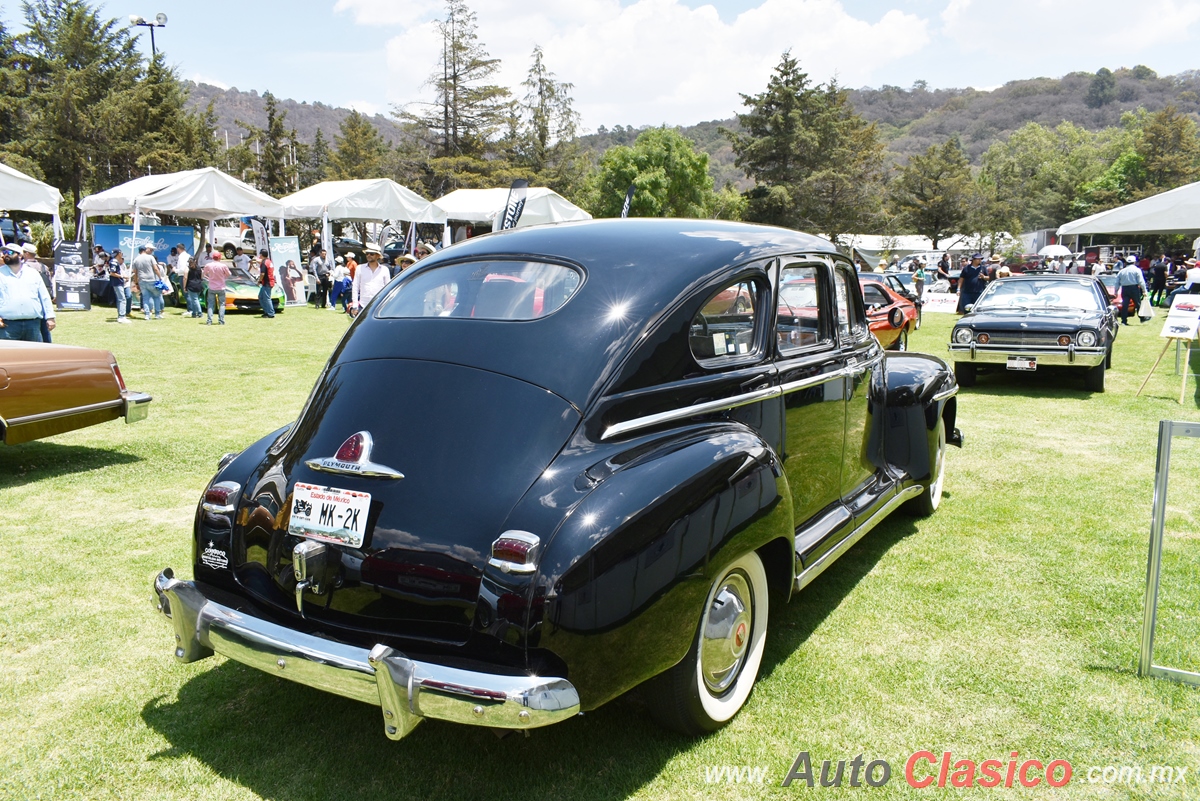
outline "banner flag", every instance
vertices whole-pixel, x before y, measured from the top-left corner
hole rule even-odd
[[[528,181],[521,179],[517,179],[511,185],[500,230],[506,230],[515,228],[522,214],[526,199],[528,185]]]
[[[268,232],[261,219],[257,218],[253,218],[251,222],[255,240],[255,247],[258,252],[264,249],[269,249]]]
[[[620,216],[623,219],[628,217],[632,201],[635,191],[635,185],[631,184],[627,190],[621,211]]]

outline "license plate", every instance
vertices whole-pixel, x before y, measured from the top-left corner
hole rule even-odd
[[[1036,363],[1036,357],[1009,356],[1007,360],[1007,369],[1011,370],[1030,371],[1035,371],[1037,366]]]
[[[288,529],[290,534],[326,542],[357,548],[363,544],[371,496],[367,493],[296,482],[294,489]]]

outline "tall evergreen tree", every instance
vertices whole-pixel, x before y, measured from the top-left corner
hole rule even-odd
[[[536,183],[548,186],[568,196],[578,184],[586,168],[576,136],[580,115],[573,109],[572,84],[560,81],[545,65],[543,52],[540,46],[534,46],[531,66],[523,83],[526,93],[520,105],[521,121],[519,157],[534,174]]]
[[[1143,159],[1147,179],[1154,193],[1174,188],[1197,180],[1200,175],[1200,141],[1197,137],[1197,125],[1191,118],[1181,114],[1174,105],[1169,105],[1160,111],[1149,116],[1143,128],[1137,150]]]
[[[299,178],[300,188],[304,188],[321,182],[327,179],[332,159],[332,153],[322,130],[318,128],[311,145],[305,150],[305,154],[299,165]]]
[[[330,159],[328,178],[339,180],[386,177],[388,170],[389,147],[376,128],[368,119],[355,110],[341,121],[339,133],[334,139],[336,148]]]
[[[124,144],[120,139],[123,126],[117,123],[131,112],[128,102],[141,76],[141,58],[127,29],[114,19],[104,19],[83,0],[25,0],[22,6],[27,31],[16,37],[14,44],[24,64],[28,85],[24,105],[28,116],[22,132],[25,154],[40,164],[48,182],[69,192],[76,207],[96,170],[111,170],[113,158]],[[126,180],[132,175],[104,175],[111,183]]]
[[[891,183],[889,190],[890,201],[894,212],[911,231],[930,239],[934,250],[945,236],[959,231],[968,220],[975,192],[968,161],[957,139],[952,136],[941,145],[931,145],[923,154],[913,155]]]
[[[748,191],[745,219],[824,233],[836,239],[841,234],[869,229],[878,212],[878,189],[882,166],[882,149],[875,126],[864,121],[851,108],[842,90],[833,83],[826,86],[814,85],[786,50],[762,94],[741,96],[749,112],[737,115],[743,131],[722,130],[732,143],[736,164],[756,185]]]

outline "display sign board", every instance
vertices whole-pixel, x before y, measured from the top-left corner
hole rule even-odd
[[[947,293],[933,292],[925,291],[922,296],[922,313],[932,312],[937,313],[957,313],[958,295],[953,293]]]
[[[138,245],[151,244],[156,248],[156,259],[165,263],[171,247],[183,243],[188,246],[189,253],[195,253],[196,238],[194,229],[187,226],[148,226],[139,228]],[[109,254],[119,248],[125,253],[127,263],[138,253],[132,238],[132,225],[94,224],[93,229],[93,245],[101,245]]]
[[[58,310],[89,310],[91,305],[89,268],[85,264],[85,243],[73,241],[61,241],[55,246],[54,257],[54,268],[55,304]]]
[[[1161,332],[1159,336],[1172,339],[1195,339],[1197,335],[1197,330],[1200,325],[1200,295],[1185,295],[1175,295]]]
[[[269,237],[269,249],[276,272],[276,278],[285,296],[286,305],[302,305],[306,302],[307,276],[301,264],[301,254],[298,238],[294,236],[286,237]]]

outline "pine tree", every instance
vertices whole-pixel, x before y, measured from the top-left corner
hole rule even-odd
[[[341,122],[339,134],[334,138],[336,150],[331,156],[328,172],[329,179],[340,180],[385,177],[388,171],[387,167],[389,151],[388,145],[371,122],[357,111],[353,111]]]
[[[300,159],[299,176],[300,189],[327,180],[332,160],[332,153],[321,129],[318,127],[313,142],[305,151],[304,158]]]
[[[747,194],[745,219],[824,233],[835,239],[841,234],[869,230],[878,216],[883,150],[875,127],[854,113],[844,93],[834,82],[826,86],[814,85],[786,50],[762,94],[741,96],[749,112],[737,115],[743,132],[721,130],[731,141],[737,166],[756,184]]]
[[[933,249],[937,249],[939,241],[947,235],[958,231],[968,221],[975,193],[967,158],[956,138],[951,137],[941,145],[931,145],[923,154],[913,155],[889,186],[889,195],[893,211],[910,230],[931,240]]]
[[[1137,151],[1143,158],[1147,179],[1152,188],[1151,194],[1170,189],[1195,181],[1200,175],[1200,141],[1197,137],[1197,125],[1191,118],[1180,114],[1174,105],[1169,105],[1148,118],[1143,128]]]

